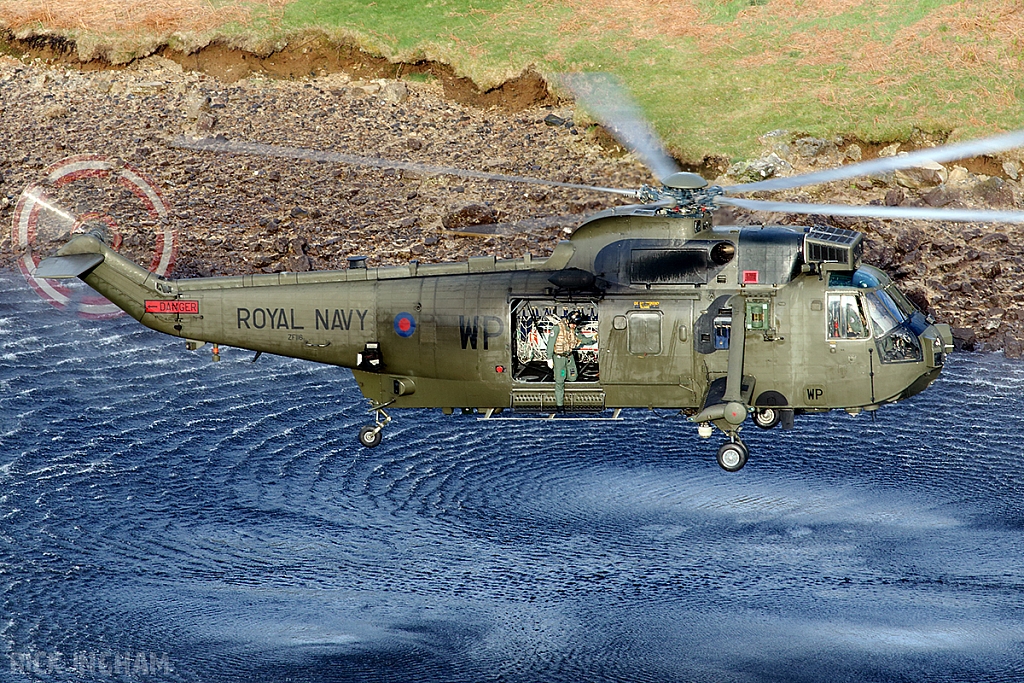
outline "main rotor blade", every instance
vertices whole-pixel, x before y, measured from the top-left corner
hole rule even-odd
[[[886,172],[915,167],[929,161],[939,163],[1000,152],[1024,146],[1024,129],[1013,132],[952,145],[923,149],[902,155],[881,158],[818,172],[782,178],[777,178],[740,185],[722,187],[727,194],[742,194],[759,191],[792,189],[805,186],[858,177],[881,174]]]
[[[443,228],[444,232],[462,236],[477,237],[488,237],[499,236],[506,237],[518,234],[536,233],[554,227],[563,227],[572,224],[577,224],[584,218],[578,214],[569,214],[558,216],[551,216],[496,223],[470,225],[454,228]]]
[[[614,75],[606,73],[572,73],[560,75],[559,81],[572,92],[579,104],[587,111],[622,144],[639,158],[652,172],[660,182],[679,171],[679,167],[666,151],[658,136],[648,122],[641,110]]]
[[[920,220],[933,220],[957,222],[1002,223],[1024,223],[1024,212],[1016,211],[1001,211],[966,209],[947,209],[923,207],[881,206],[823,205],[755,200],[726,197],[717,197],[715,201],[720,204],[751,210],[816,215],[828,215],[890,219],[897,218]]]
[[[338,163],[361,167],[394,169],[426,174],[445,175],[467,178],[533,184],[631,196],[636,196],[636,191],[619,188],[612,188],[570,183],[520,176],[492,173],[409,162],[405,162],[297,147],[272,145],[254,142],[232,141],[216,138],[190,139],[179,135],[170,142],[170,147],[195,151],[251,155],[279,158]]]

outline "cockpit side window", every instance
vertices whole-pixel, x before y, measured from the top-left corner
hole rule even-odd
[[[868,324],[868,318],[865,312],[862,297],[853,293],[830,293],[828,297],[827,320],[828,329],[827,333],[828,339],[865,339],[871,337],[871,331]]]

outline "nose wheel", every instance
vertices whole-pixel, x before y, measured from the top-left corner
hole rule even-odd
[[[743,468],[748,459],[749,451],[745,444],[736,437],[721,446],[718,450],[716,457],[717,462],[722,469],[731,472],[735,472]]]

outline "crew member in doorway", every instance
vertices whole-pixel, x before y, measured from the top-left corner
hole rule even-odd
[[[576,381],[578,374],[574,353],[582,345],[597,342],[597,336],[588,336],[581,333],[578,328],[583,322],[583,315],[577,310],[570,313],[558,321],[557,325],[553,328],[547,339],[547,352],[553,368],[555,385],[555,396],[558,412],[564,412],[564,386],[566,381]]]

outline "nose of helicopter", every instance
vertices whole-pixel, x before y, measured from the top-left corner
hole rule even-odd
[[[901,399],[916,395],[928,387],[939,375],[943,367],[948,354],[952,352],[954,347],[951,327],[947,324],[932,323],[928,325],[919,337],[923,355],[922,363],[924,372],[903,392]]]
[[[931,323],[922,333],[919,338],[924,352],[924,361],[931,367],[941,368],[944,364],[946,358],[954,349],[953,337],[951,327],[947,324]]]

